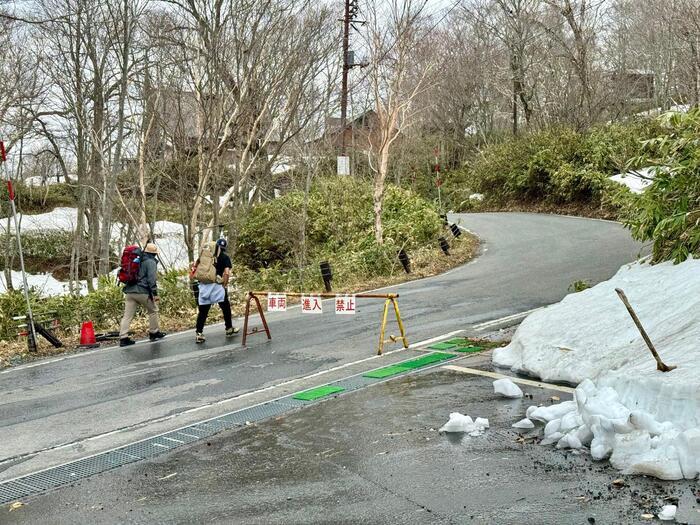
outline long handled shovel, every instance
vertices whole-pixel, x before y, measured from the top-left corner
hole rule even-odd
[[[669,366],[664,363],[663,362],[642,325],[638,317],[629,302],[623,290],[616,288],[615,290],[627,309],[629,313],[640,332],[643,338],[657,363],[657,370],[664,372],[668,372],[677,368],[677,366]]]

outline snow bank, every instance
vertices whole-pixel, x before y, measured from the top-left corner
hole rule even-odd
[[[184,239],[183,228],[181,224],[169,221],[156,221],[154,225],[155,242],[160,251],[159,257],[165,269],[187,269],[189,265],[187,249]],[[31,232],[51,230],[73,232],[77,224],[77,209],[69,207],[60,207],[49,212],[35,215],[25,214],[18,214],[21,232]],[[68,283],[56,280],[51,274],[27,274],[28,286],[36,288],[42,295],[62,295],[68,293]],[[125,245],[132,243],[134,239],[126,239],[127,226],[123,224],[113,223],[110,242],[114,250],[119,254]],[[21,287],[21,273],[12,271],[12,278],[15,288]],[[0,293],[5,292],[7,288],[3,275],[0,279]],[[0,222],[0,234],[4,234],[7,223],[6,219]],[[86,293],[87,287],[83,280],[81,293]],[[11,222],[11,229],[14,233],[14,224]]]
[[[544,443],[557,443],[558,448],[578,448],[588,445],[595,460],[609,458],[613,465],[627,473],[646,474],[665,479],[695,478],[700,470],[700,335],[700,260],[689,260],[677,265],[666,263],[654,266],[638,263],[624,267],[611,279],[585,291],[567,296],[562,302],[534,313],[523,321],[509,346],[494,351],[493,364],[538,377],[546,381],[563,381],[578,384],[573,401],[545,407],[531,407],[526,415],[531,419],[546,422]],[[664,361],[679,368],[667,373],[657,371],[655,363],[623,305],[614,291],[615,287],[623,288]]]
[[[27,283],[29,287],[37,290],[39,294],[43,296],[62,295],[69,293],[68,284],[67,282],[57,280],[50,274],[27,274]],[[11,273],[12,282],[15,289],[23,288],[23,284],[21,272],[12,270]],[[0,293],[5,293],[7,289],[4,272],[0,272]],[[87,282],[83,280],[80,283],[80,294],[87,294]]]
[[[35,215],[23,214],[17,214],[20,221],[20,227],[22,232],[49,230],[53,230],[74,231],[77,223],[77,208],[59,207],[49,212]],[[0,233],[4,233],[7,223],[6,218],[0,222]],[[14,233],[14,222],[10,220],[10,228]]]

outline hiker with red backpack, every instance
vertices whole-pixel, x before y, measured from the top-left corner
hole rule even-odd
[[[147,243],[144,249],[140,250],[138,246],[127,246],[122,254],[121,267],[118,274],[118,281],[124,284],[125,304],[124,316],[121,320],[119,338],[121,347],[136,344],[128,335],[130,325],[139,306],[143,307],[149,315],[149,337],[152,342],[163,338],[166,334],[159,329],[157,277],[157,261],[158,249],[154,243]]]
[[[222,238],[215,242],[205,243],[197,260],[191,271],[190,276],[199,282],[198,305],[198,315],[196,325],[196,344],[205,342],[203,331],[209,311],[212,305],[218,303],[223,313],[226,332],[226,337],[231,337],[240,332],[238,328],[233,327],[231,309],[227,289],[232,265],[230,257],[226,253],[227,241]]]

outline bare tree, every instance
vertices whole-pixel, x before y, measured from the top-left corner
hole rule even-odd
[[[392,146],[399,137],[415,120],[414,100],[425,87],[428,76],[434,69],[435,61],[424,63],[421,70],[415,71],[413,59],[415,46],[424,37],[426,0],[392,0],[388,2],[370,2],[367,11],[368,19],[367,42],[370,63],[368,77],[370,100],[376,114],[376,129],[370,134],[368,156],[371,168],[374,173],[373,198],[375,240],[381,245],[384,241],[382,219],[383,202]]]
[[[323,103],[328,86],[330,59],[336,46],[329,33],[333,26],[330,11],[323,7],[316,7],[308,0],[218,1],[205,5],[193,0],[170,0],[178,9],[183,28],[181,46],[183,62],[189,64],[188,73],[196,108],[196,153],[198,165],[197,188],[191,204],[187,240],[192,258],[197,232],[209,236],[230,204],[234,215],[239,206],[247,206],[263,184],[271,166],[287,144],[304,128]],[[201,225],[206,195],[212,193],[212,217]],[[223,180],[226,189],[219,199],[219,189]]]

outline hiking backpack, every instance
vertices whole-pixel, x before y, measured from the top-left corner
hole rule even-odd
[[[131,245],[124,248],[121,258],[121,264],[117,276],[119,283],[128,284],[136,284],[139,276],[141,251],[138,245]]]
[[[211,241],[204,244],[202,248],[194,274],[195,279],[204,284],[216,282],[216,269],[217,247],[216,242]]]

